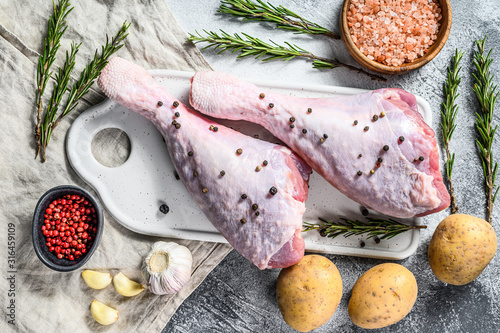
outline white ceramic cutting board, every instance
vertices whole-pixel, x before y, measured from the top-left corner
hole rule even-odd
[[[108,99],[82,113],[74,122],[68,133],[67,140],[67,152],[70,163],[83,180],[95,189],[109,213],[121,224],[131,230],[142,234],[217,242],[227,242],[208,220],[191,197],[180,180],[176,180],[173,167],[162,137],[153,124],[141,116]],[[373,239],[367,240],[364,236],[338,237],[334,239],[320,236],[316,230],[304,233],[306,250],[318,252],[388,259],[403,259],[414,253],[418,246],[419,230],[411,230],[389,240],[382,240],[378,245]],[[306,211],[303,221],[314,222],[320,217],[330,220],[336,220],[340,217],[365,220],[361,213],[360,205],[341,194],[316,173],[312,173],[310,181],[309,197],[306,203]],[[131,145],[130,155],[125,163],[115,168],[104,167],[93,157],[91,150],[91,141],[100,130],[117,127],[128,135]],[[266,90],[301,97],[326,97],[362,93],[360,89],[313,85],[307,85],[266,81],[250,81]],[[164,70],[156,70],[151,72],[159,83],[182,102],[188,104],[190,79],[194,73]],[[229,126],[251,136],[258,134],[260,139],[275,142],[280,142],[260,126],[244,122],[217,120],[222,124]],[[429,104],[423,98],[417,97],[418,107],[427,123],[431,124],[431,112]],[[167,214],[160,213],[159,206],[166,203],[170,209]],[[421,224],[420,218],[403,221],[408,224]],[[359,246],[363,239],[365,247]]]

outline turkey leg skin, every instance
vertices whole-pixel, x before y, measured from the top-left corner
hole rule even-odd
[[[362,205],[389,216],[404,218],[427,215],[444,209],[450,205],[450,198],[442,179],[439,166],[439,152],[433,130],[426,124],[417,109],[416,97],[402,89],[382,89],[357,95],[327,98],[297,98],[264,91],[230,74],[219,72],[197,72],[191,81],[190,104],[197,110],[212,117],[254,122],[260,124],[285,143],[331,184],[348,197]]]
[[[113,58],[103,70],[98,80],[98,85],[108,97],[122,105],[144,116],[154,124],[164,137],[172,162],[185,186],[210,221],[237,251],[261,269],[287,267],[301,260],[304,254],[304,241],[301,234],[302,221],[308,190],[308,181],[311,168],[288,148],[251,138],[208,119],[179,102],[157,83],[145,69],[120,58]]]

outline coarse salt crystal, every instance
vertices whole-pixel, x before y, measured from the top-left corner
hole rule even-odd
[[[436,0],[352,0],[347,15],[349,30],[353,40],[358,49],[370,59],[389,65],[398,66],[406,62],[410,62],[423,55],[437,38],[437,34],[439,30],[439,21],[442,17],[440,7]]]

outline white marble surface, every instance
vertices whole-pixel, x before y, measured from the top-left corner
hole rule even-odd
[[[372,81],[363,76],[341,68],[330,70],[314,70],[308,61],[298,59],[285,63],[278,61],[266,63],[247,58],[238,60],[230,53],[220,55],[208,50],[203,53],[215,70],[227,71],[244,78],[277,80],[373,89],[386,86],[399,87],[426,98],[432,105],[434,121],[433,128],[439,133],[439,106],[443,99],[442,89],[446,68],[456,47],[466,52],[463,61],[463,77],[458,102],[461,107],[457,121],[457,128],[450,148],[457,153],[454,172],[455,185],[460,212],[485,218],[485,201],[480,162],[475,144],[474,113],[478,107],[472,89],[471,63],[475,40],[488,34],[487,48],[500,46],[500,8],[497,0],[452,0],[453,24],[449,40],[439,55],[430,63],[417,71],[398,77],[390,77],[387,83]],[[294,332],[282,320],[275,298],[275,286],[278,270],[260,271],[233,251],[185,302],[166,326],[163,332]],[[415,274],[419,287],[418,299],[413,309],[405,319],[379,332],[500,332],[500,260],[497,256],[479,278],[469,285],[458,287],[447,285],[437,280],[429,268],[427,257],[427,247],[435,227],[450,211],[445,211],[425,218],[428,229],[423,231],[420,245],[415,255],[400,262]],[[186,32],[222,29],[229,33],[245,32],[264,40],[271,39],[276,42],[289,41],[323,57],[336,57],[342,61],[355,65],[341,42],[324,37],[313,38],[306,35],[294,35],[287,31],[275,29],[269,24],[253,22],[240,23],[238,19],[217,13],[219,0],[166,0],[169,7]],[[329,255],[341,272],[344,285],[344,294],[338,309],[329,322],[315,331],[320,332],[362,332],[350,320],[347,313],[347,305],[352,287],[359,276],[369,268],[385,261]],[[338,21],[342,0],[272,0],[273,4],[281,4],[338,33]],[[491,68],[500,77],[500,52],[497,47],[492,54],[495,60]],[[494,210],[494,227],[498,234],[500,218],[500,201]],[[500,159],[500,145],[498,137],[494,144],[494,154]],[[496,106],[494,122],[500,125],[500,105]]]

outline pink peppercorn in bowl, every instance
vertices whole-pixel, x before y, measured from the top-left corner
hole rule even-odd
[[[396,0],[346,0],[341,10],[340,30],[342,39],[349,52],[358,63],[369,69],[383,74],[400,75],[420,67],[428,63],[441,51],[447,40],[450,32],[452,21],[451,6],[449,0]],[[429,15],[429,8],[434,8],[439,8]]]
[[[97,248],[102,232],[104,220],[101,205],[89,192],[76,186],[64,185],[49,189],[39,200],[35,209],[33,220],[32,238],[35,251],[38,257],[47,267],[60,272],[68,272],[78,269],[88,261]]]

